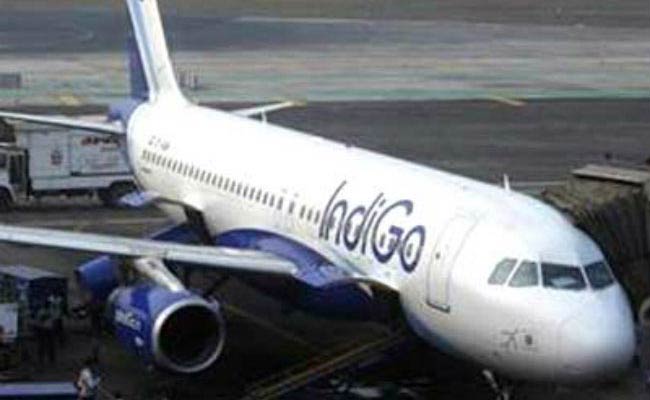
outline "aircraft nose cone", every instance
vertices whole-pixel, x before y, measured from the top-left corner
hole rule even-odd
[[[573,382],[580,382],[601,379],[616,375],[628,367],[635,352],[635,335],[633,318],[629,306],[621,292],[621,296],[603,301],[591,302],[578,313],[564,322],[560,328],[559,345],[560,366],[558,379]]]

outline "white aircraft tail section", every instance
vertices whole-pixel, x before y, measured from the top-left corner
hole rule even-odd
[[[175,99],[182,99],[183,97],[176,80],[170,58],[157,0],[126,0],[132,25],[135,44],[130,46],[130,61],[132,96],[153,102],[166,98]]]

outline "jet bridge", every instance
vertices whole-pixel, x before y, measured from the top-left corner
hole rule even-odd
[[[618,278],[626,289],[636,310],[644,300],[650,296],[650,170],[646,168],[625,168],[607,165],[589,165],[573,171],[572,176],[565,184],[548,188],[543,191],[542,197],[545,201],[559,209],[569,216],[577,226],[585,231],[600,245]]]

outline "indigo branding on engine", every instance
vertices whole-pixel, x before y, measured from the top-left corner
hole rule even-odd
[[[116,323],[135,331],[140,331],[142,327],[142,324],[140,320],[134,312],[123,310],[119,308],[116,308],[115,311],[114,319]]]
[[[379,193],[365,204],[355,204],[345,198],[346,180],[339,185],[327,203],[319,230],[319,237],[345,247],[350,251],[357,251],[362,255],[370,254],[379,262],[383,264],[390,262],[394,257],[398,257],[402,268],[407,272],[412,272],[418,266],[426,240],[426,228],[420,224],[399,224],[393,221],[398,219],[403,221],[413,214],[414,205],[411,200],[405,199],[390,201],[383,193]]]

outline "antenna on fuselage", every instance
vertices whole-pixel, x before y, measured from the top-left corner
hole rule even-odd
[[[506,174],[504,174],[503,177],[503,186],[506,191],[509,192],[511,191],[511,188],[509,176]]]

